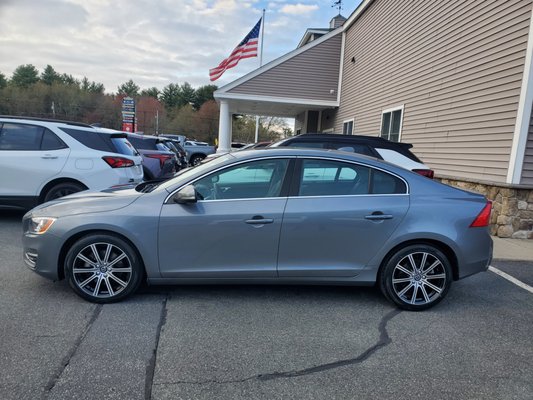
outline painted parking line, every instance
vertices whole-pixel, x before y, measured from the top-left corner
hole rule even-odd
[[[526,290],[531,293],[533,293],[533,287],[530,286],[521,281],[506,273],[492,266],[489,266],[489,270],[498,275],[518,286]]]

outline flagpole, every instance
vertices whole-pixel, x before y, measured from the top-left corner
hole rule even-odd
[[[263,66],[262,65],[263,49],[264,27],[265,15],[265,9],[262,10],[261,29],[260,27],[261,33],[261,40],[259,58],[259,67]],[[255,143],[259,142],[258,141],[259,131],[259,116],[256,115],[255,136]]]

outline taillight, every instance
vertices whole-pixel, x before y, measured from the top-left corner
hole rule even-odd
[[[105,156],[101,158],[112,168],[124,168],[134,166],[134,161],[131,160],[126,158],[121,157],[109,156]]]
[[[412,171],[417,173],[428,178],[433,179],[434,177],[434,171],[429,169],[413,169]]]
[[[162,169],[166,161],[171,159],[172,157],[171,155],[161,154],[145,154],[145,156],[151,158],[158,159],[160,163],[160,168]]]
[[[470,227],[485,227],[489,225],[492,205],[492,201],[487,201],[487,203],[475,219],[471,224]]]

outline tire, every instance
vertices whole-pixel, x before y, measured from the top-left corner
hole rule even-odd
[[[46,193],[44,197],[44,202],[50,201],[61,197],[82,191],[87,189],[82,185],[75,182],[63,182],[55,185],[50,188]]]
[[[111,303],[121,300],[134,293],[139,287],[144,276],[142,262],[136,250],[128,243],[120,237],[110,234],[92,234],[81,238],[69,249],[65,262],[65,275],[71,287],[77,295],[91,302],[98,303]]]
[[[206,156],[201,154],[194,154],[190,159],[190,165],[195,166],[199,164],[202,160],[206,158]]]
[[[387,299],[402,309],[412,311],[421,311],[432,307],[440,302],[446,295],[451,286],[452,278],[452,270],[450,262],[440,250],[430,245],[419,244],[421,245],[412,245],[399,250],[390,257],[384,266],[379,278],[380,289]]]

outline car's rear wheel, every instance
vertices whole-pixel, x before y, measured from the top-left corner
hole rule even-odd
[[[430,245],[412,245],[399,250],[389,258],[380,275],[379,284],[382,291],[387,298],[399,307],[406,310],[418,311],[430,308],[440,302],[446,295],[451,285],[452,277],[452,271],[450,263],[446,256],[438,249]]]
[[[73,290],[81,297],[92,302],[101,303],[108,303],[118,301],[128,296],[136,291],[140,285],[143,275],[142,263],[136,251],[128,242],[117,236],[109,234],[91,234],[80,239],[71,247],[67,254],[65,264],[65,274]]]
[[[44,197],[44,202],[50,201],[65,196],[82,191],[86,189],[83,185],[75,182],[61,182],[51,187],[46,193]]]
[[[198,165],[206,156],[204,155],[198,154],[191,156],[190,163],[193,167],[194,166]]]

